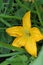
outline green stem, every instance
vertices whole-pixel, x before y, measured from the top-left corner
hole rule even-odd
[[[5,18],[16,19],[20,19],[21,20],[19,17],[15,16],[8,15],[2,14],[0,14],[0,18]]]
[[[6,48],[10,50],[12,50],[15,51],[13,50],[20,51],[24,52],[26,51],[22,48],[15,47],[5,43],[0,42],[0,47]]]
[[[6,26],[11,27],[11,26],[8,22],[1,18],[0,17],[0,21],[6,25]]]
[[[14,53],[4,54],[0,54],[0,57],[5,57],[12,56],[23,53],[24,52],[12,52]]]
[[[34,4],[36,8],[37,13],[41,26],[43,26],[43,23],[40,15],[39,8],[37,5],[37,2],[34,3]]]
[[[13,3],[12,7],[13,6],[17,6],[19,4]],[[9,3],[2,3],[5,5],[9,5]]]

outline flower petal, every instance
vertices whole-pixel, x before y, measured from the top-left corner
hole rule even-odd
[[[16,27],[7,28],[6,31],[10,36],[16,36],[16,37],[24,35],[23,34],[23,30],[22,26],[14,26]]]
[[[39,29],[35,27],[31,28],[30,32],[32,36],[35,41],[39,41],[43,39],[43,37]]]
[[[37,49],[35,41],[31,38],[30,37],[27,41],[26,45],[25,46],[25,50],[26,48],[27,52],[31,54],[31,55],[36,57],[37,55]]]
[[[31,24],[30,15],[30,11],[26,13],[23,18],[23,26],[25,30],[29,30],[30,27],[31,29]]]
[[[13,41],[12,46],[21,47],[25,45],[26,38],[24,37],[21,37],[17,38]]]

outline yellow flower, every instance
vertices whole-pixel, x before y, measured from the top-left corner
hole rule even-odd
[[[9,28],[6,29],[6,32],[11,36],[16,36],[16,37],[13,42],[12,45],[18,47],[22,47],[23,46],[26,50],[27,52],[33,56],[37,56],[37,49],[36,42],[41,41],[39,40],[43,39],[42,35],[40,31],[37,27],[31,27],[31,22],[30,15],[30,11],[26,13],[23,18],[22,21],[23,26],[16,26]]]

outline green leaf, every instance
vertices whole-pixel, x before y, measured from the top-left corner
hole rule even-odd
[[[22,8],[26,9],[28,11],[32,11],[33,13],[37,13],[36,12],[33,7],[33,4],[28,2],[23,3],[19,0],[16,0],[17,4]]]
[[[1,37],[1,41],[7,44],[11,43],[12,39],[12,37],[11,37],[4,32],[3,32]]]
[[[15,12],[15,16],[19,17],[21,20],[24,14],[25,14],[26,10],[25,8],[21,8],[19,9]],[[22,12],[21,13],[21,11],[22,11]]]
[[[27,65],[27,63],[26,63],[28,58],[27,57],[26,55],[17,55],[13,56],[7,59],[2,63],[0,64],[2,65],[6,64],[7,62],[7,64],[16,65]]]
[[[43,4],[43,0],[37,0],[39,4]]]
[[[7,14],[11,13],[13,8],[13,5],[12,7],[14,0],[8,0],[8,4],[9,2],[7,9],[6,10]]]
[[[10,50],[5,48],[0,48],[0,53],[5,54],[10,52]]]
[[[39,4],[37,0],[35,0],[34,7],[35,5],[36,10],[40,23],[41,26],[43,26],[43,22],[41,17],[41,13]]]
[[[8,44],[11,43],[12,39],[12,37],[7,34],[6,33],[4,30],[0,29],[0,41],[1,41]]]
[[[0,0],[0,13],[3,8],[3,0]]]

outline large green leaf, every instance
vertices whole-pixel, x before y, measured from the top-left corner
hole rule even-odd
[[[17,55],[13,56],[7,59],[2,63],[0,65],[6,65],[4,64],[8,65],[6,64],[17,65],[27,65],[27,63],[26,63],[28,58],[27,57],[26,55]]]

